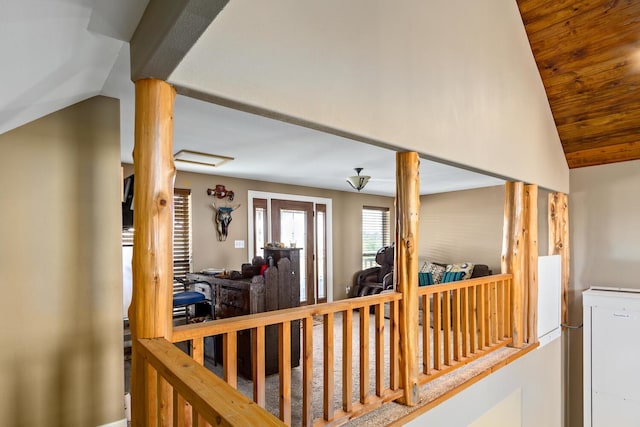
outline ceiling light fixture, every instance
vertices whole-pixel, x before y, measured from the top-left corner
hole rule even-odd
[[[200,165],[213,167],[217,167],[230,160],[235,160],[231,157],[224,156],[218,155],[214,155],[206,153],[198,152],[187,150],[179,150],[174,156],[174,161]]]
[[[360,175],[360,172],[364,169],[359,167],[353,169],[357,172],[357,176],[351,176],[347,178],[347,182],[351,185],[351,187],[359,192],[363,189],[368,182],[371,177],[364,175]]]

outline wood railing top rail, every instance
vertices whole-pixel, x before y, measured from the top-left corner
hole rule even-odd
[[[319,304],[265,312],[216,320],[208,322],[177,326],[173,329],[172,342],[178,342],[225,333],[239,331],[254,328],[260,326],[266,326],[290,321],[303,319],[307,317],[346,311],[371,306],[401,299],[401,294],[396,292],[384,292],[380,294]]]
[[[283,422],[235,389],[204,367],[199,364],[171,343],[163,338],[138,339],[138,348],[141,353],[164,379],[168,381],[177,393],[190,403],[196,411],[212,425],[221,426],[259,426],[286,426]]]
[[[466,288],[487,283],[491,283],[504,280],[509,280],[513,278],[513,274],[498,274],[496,275],[486,276],[441,284],[422,286],[418,288],[418,295],[429,295],[434,293]]]

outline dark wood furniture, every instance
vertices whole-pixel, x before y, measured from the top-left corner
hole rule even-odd
[[[214,317],[218,319],[225,318],[299,306],[299,258],[292,254],[299,254],[299,250],[287,253],[283,252],[272,253],[265,250],[265,260],[269,255],[273,257],[275,265],[266,269],[263,276],[261,275],[235,280],[228,279],[202,273],[195,273],[188,276],[190,280],[202,280],[211,284],[214,294]],[[252,379],[252,331],[240,331],[237,337],[238,373],[248,379]],[[278,372],[278,333],[277,326],[273,325],[265,327],[265,375],[270,375]],[[291,367],[299,367],[300,355],[300,321],[293,321],[291,325]],[[222,363],[221,356],[222,341],[221,337],[216,337],[214,341],[215,352],[214,356],[216,361]],[[298,260],[298,266],[294,265],[286,255]]]

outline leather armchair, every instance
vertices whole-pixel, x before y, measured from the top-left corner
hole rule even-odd
[[[352,294],[349,296],[356,297],[377,294],[384,290],[393,289],[394,248],[393,245],[379,249],[375,259],[379,266],[367,268],[356,273],[354,279],[354,286]]]

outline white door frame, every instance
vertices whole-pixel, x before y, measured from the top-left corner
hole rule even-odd
[[[247,247],[248,261],[250,262],[253,257],[254,239],[254,199],[267,199],[267,218],[268,230],[267,241],[272,241],[271,230],[271,199],[307,202],[313,203],[314,212],[316,212],[316,204],[321,204],[326,205],[326,264],[327,262],[326,292],[327,302],[333,302],[333,258],[332,235],[332,199],[299,195],[248,190],[248,243]],[[314,277],[317,277],[316,264],[314,261]],[[314,243],[316,240],[316,231],[317,227],[314,227]]]

